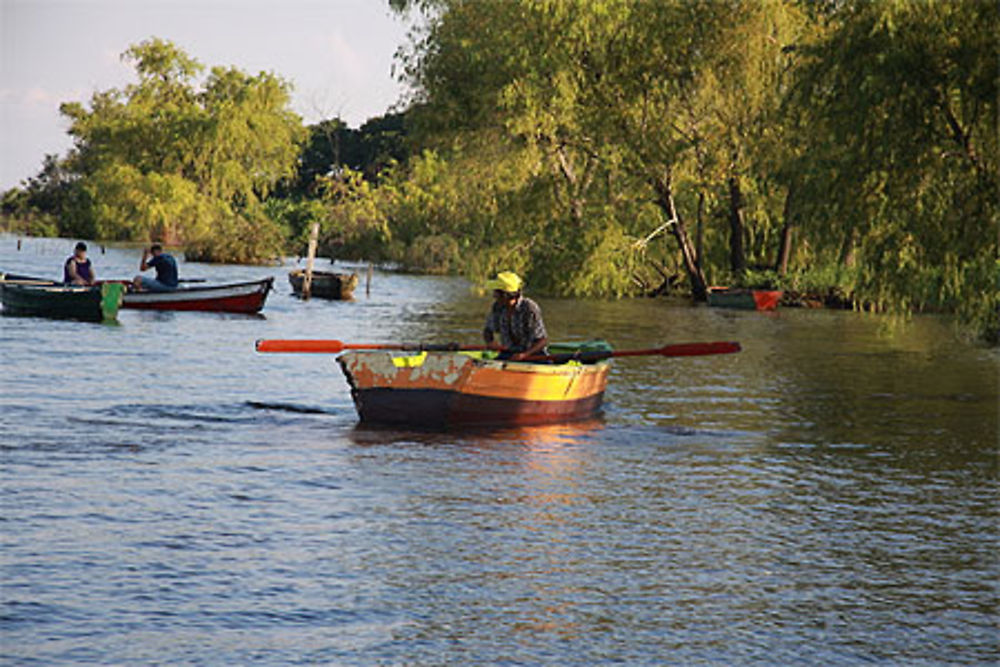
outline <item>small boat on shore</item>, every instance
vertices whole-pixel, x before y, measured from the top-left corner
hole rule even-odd
[[[128,291],[124,296],[122,307],[130,309],[155,310],[208,311],[250,314],[259,312],[264,306],[268,293],[273,287],[274,277],[269,277],[262,280],[218,285],[205,286],[181,287],[175,290],[163,292],[145,291]]]
[[[709,306],[715,307],[754,310],[772,310],[776,309],[783,294],[781,290],[765,290],[741,288],[717,287],[710,287],[707,296]]]
[[[342,273],[318,271],[313,271],[310,291],[310,295],[316,297],[337,300],[350,300],[359,281],[357,273]],[[289,281],[295,294],[301,296],[305,279],[305,270],[299,269],[289,272]]]
[[[78,286],[10,274],[0,274],[0,301],[5,315],[35,316],[59,319],[71,319],[95,322],[114,321],[123,300],[124,287],[118,284],[108,283],[92,286]]]
[[[387,424],[439,428],[453,426],[519,425],[549,423],[590,418],[600,411],[610,366],[606,357],[593,362],[569,359],[561,363],[533,363],[501,361],[491,351],[396,353],[380,351],[348,351],[337,359],[351,387],[351,393],[361,421],[367,424]],[[611,347],[602,340],[581,344],[555,344],[550,346],[550,353],[570,357],[581,354],[611,352]]]

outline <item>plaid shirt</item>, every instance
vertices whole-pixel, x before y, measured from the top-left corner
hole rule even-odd
[[[506,348],[513,351],[523,351],[539,340],[548,337],[542,318],[541,310],[537,304],[529,298],[520,297],[512,310],[508,310],[505,304],[494,303],[486,321],[484,333],[500,334],[500,343]]]

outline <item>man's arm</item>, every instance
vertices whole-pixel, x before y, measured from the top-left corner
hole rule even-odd
[[[530,334],[531,344],[522,352],[511,356],[512,360],[519,361],[539,353],[548,345],[548,337],[541,314],[540,308],[533,302],[529,302],[529,314],[527,327]]]
[[[494,335],[497,329],[495,322],[495,317],[492,309],[487,317],[483,331],[483,339],[489,349],[501,349],[500,345],[494,341]]]
[[[520,361],[524,359],[535,355],[541,352],[548,344],[548,338],[544,337],[533,342],[531,346],[527,348],[524,352],[515,354],[511,356],[511,359],[515,361]]]
[[[142,258],[140,264],[140,271],[146,271],[150,265],[146,262],[149,258],[149,252],[148,248],[143,248],[143,253]]]

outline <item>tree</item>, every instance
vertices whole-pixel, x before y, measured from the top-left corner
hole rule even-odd
[[[986,328],[997,332],[1000,303],[996,282],[1000,212],[998,201],[998,58],[997,31],[1000,25],[996,3],[972,0],[952,3],[852,3],[834,8],[828,37],[802,54],[807,60],[800,73],[800,87],[791,102],[799,109],[808,109],[813,132],[807,136],[799,171],[804,175],[801,201],[803,225],[816,247],[855,267],[857,294],[877,307],[898,310],[931,308],[957,309]]]
[[[405,113],[389,113],[368,120],[357,130],[350,128],[339,118],[324,120],[307,128],[309,136],[302,149],[296,180],[281,194],[288,196],[304,197],[310,195],[319,178],[330,176],[344,167],[362,173],[368,181],[377,181],[382,171],[397,163],[403,163],[408,159],[409,153]]]
[[[263,213],[261,203],[281,180],[293,176],[303,133],[300,119],[289,110],[289,84],[266,71],[253,77],[233,68],[214,67],[199,90],[195,82],[203,67],[167,40],[153,39],[129,48],[123,56],[135,65],[139,81],[124,88],[94,93],[89,109],[78,103],[62,104],[61,111],[70,119],[75,145],[67,163],[86,199],[81,203],[93,220],[95,234],[101,237],[140,240],[158,239],[187,243],[193,255],[219,261],[250,261],[271,257],[282,250],[281,232]]]
[[[515,208],[523,224],[503,226],[508,237],[493,239],[529,255],[527,272],[534,285],[557,292],[582,295],[631,293],[642,280],[635,275],[638,257],[660,263],[641,241],[652,226],[649,211],[643,203],[622,197],[619,147],[595,133],[593,83],[600,73],[587,67],[591,55],[599,51],[619,23],[614,19],[624,2],[576,3],[525,0],[505,3],[436,2],[427,33],[404,58],[404,69],[417,93],[414,125],[418,141],[429,142],[447,158],[467,163],[470,158],[456,153],[499,143],[512,163],[532,166],[517,172],[529,180],[505,191],[523,191],[537,209]],[[539,198],[539,186],[549,189],[547,195]],[[485,151],[485,155],[496,156],[498,151]]]

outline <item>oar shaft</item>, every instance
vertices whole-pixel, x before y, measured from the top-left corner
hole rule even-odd
[[[740,344],[736,342],[710,342],[708,343],[686,343],[670,345],[659,348],[628,350],[606,351],[534,356],[523,360],[530,362],[546,362],[563,363],[574,360],[586,362],[592,362],[610,358],[637,356],[699,356],[735,353],[741,350]]]
[[[456,343],[438,344],[393,343],[385,344],[347,343],[338,340],[316,339],[261,339],[256,342],[256,351],[264,353],[316,353],[335,354],[348,350],[448,351],[469,351],[490,349],[485,345],[463,346]],[[740,352],[740,345],[736,342],[709,342],[707,343],[685,343],[669,345],[660,348],[576,353],[553,355],[540,355],[527,358],[523,361],[563,363],[570,360],[595,361],[615,357],[646,356],[699,356]]]
[[[685,343],[668,345],[658,349],[646,350],[622,351],[621,354],[615,353],[614,356],[646,356],[651,355],[674,356],[697,356],[736,353],[742,350],[738,342]]]
[[[456,343],[437,344],[423,343],[391,343],[387,344],[347,343],[337,340],[315,339],[261,339],[256,342],[256,351],[264,353],[323,353],[334,354],[349,350],[389,350],[412,351],[467,351],[488,349],[485,345],[473,346],[463,346]]]

